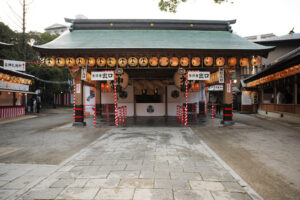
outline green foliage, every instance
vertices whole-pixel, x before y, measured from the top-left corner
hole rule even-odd
[[[160,0],[159,5],[160,10],[163,11],[172,13],[176,13],[178,5],[182,2],[186,2],[188,0]],[[214,2],[220,4],[224,2],[228,2],[228,0],[214,0]],[[233,3],[232,0],[231,3]]]

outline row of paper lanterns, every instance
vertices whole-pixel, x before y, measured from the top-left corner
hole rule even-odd
[[[254,87],[258,85],[259,85],[276,80],[288,77],[289,76],[296,75],[294,74],[300,73],[300,65],[295,65],[297,66],[294,66],[284,70],[278,72],[261,78],[257,80],[251,82],[247,84],[247,87]]]
[[[60,57],[55,58],[53,57],[49,57],[44,59],[47,66],[54,66],[65,67],[63,66],[71,67],[75,66],[84,67],[82,66],[95,67],[96,65],[99,67],[128,67],[138,67],[136,66],[144,67],[148,66],[155,67],[159,66],[164,67],[170,66],[172,67],[176,67],[180,66],[185,67],[193,66],[194,67],[198,67],[202,65],[201,61],[202,61],[200,57],[192,57],[191,59],[188,57],[152,57],[128,57],[130,58],[122,57],[118,58],[112,57],[104,58],[106,57],[100,57],[96,58],[92,57],[86,57],[88,58],[80,57],[75,58],[73,57],[66,57],[68,58]],[[214,57],[204,57],[203,62],[204,66],[209,67],[214,66],[221,67],[226,64],[226,59],[223,57],[217,57],[214,61]],[[249,58],[245,57],[239,59],[239,65],[242,67],[246,67],[250,65],[255,66],[259,66],[261,63],[261,57],[252,57],[250,61]],[[231,57],[227,59],[227,65],[230,67],[235,67],[238,63],[238,59],[235,57]]]
[[[14,83],[22,84],[31,85],[32,83],[32,81],[28,79],[23,78],[9,75],[9,74],[0,73],[0,80],[6,81]]]

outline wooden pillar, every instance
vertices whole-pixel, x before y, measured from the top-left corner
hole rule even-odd
[[[95,87],[96,91],[96,114],[97,116],[101,116],[102,112],[101,114],[102,110],[101,112],[101,85],[100,81],[97,81],[95,86],[96,88]]]
[[[297,77],[297,73],[294,77],[294,104],[298,104],[298,86]]]
[[[232,100],[233,102],[232,95],[232,88],[231,84],[232,78],[232,72],[230,72],[228,68],[225,67],[225,77],[223,95],[223,100],[224,104],[223,109],[223,119],[222,123],[231,122],[232,122],[233,115],[232,106]]]
[[[274,100],[274,104],[275,104],[279,103],[277,101],[277,86],[276,81],[274,81],[273,94],[274,98],[273,96]]]
[[[84,121],[84,110],[83,87],[83,82],[81,79],[81,73],[80,69],[76,68],[70,68],[70,71],[73,78],[74,81],[75,79],[75,105],[74,110],[75,112],[73,126],[85,126],[86,124]]]
[[[165,116],[168,117],[168,88],[169,87],[165,86]]]

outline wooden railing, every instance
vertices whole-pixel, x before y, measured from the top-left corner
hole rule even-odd
[[[300,114],[300,105],[298,104],[260,104],[259,107],[260,111],[261,110],[272,112],[285,112],[289,113]]]

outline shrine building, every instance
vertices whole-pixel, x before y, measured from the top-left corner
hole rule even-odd
[[[93,19],[64,19],[71,24],[70,30],[54,40],[46,44],[34,47],[45,60],[45,64],[49,66],[68,67],[74,79],[74,125],[85,125],[85,116],[92,115],[105,115],[106,109],[113,110],[116,124],[122,116],[118,110],[126,108],[126,117],[162,116],[169,117],[176,116],[187,125],[188,113],[192,112],[196,115],[203,115],[207,113],[208,102],[207,97],[208,87],[216,85],[223,85],[223,123],[232,122],[232,76],[238,69],[249,66],[258,67],[261,63],[261,58],[266,57],[274,48],[253,43],[233,33],[231,26],[236,20],[223,21],[201,20],[167,20],[147,19],[143,20]]]

